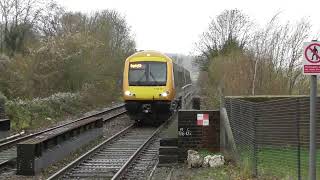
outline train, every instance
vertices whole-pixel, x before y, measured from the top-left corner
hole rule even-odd
[[[131,119],[132,119],[143,124],[156,123],[164,121],[171,115],[173,111],[181,107],[181,101],[183,97],[182,90],[183,87],[191,84],[190,72],[183,67],[178,65],[169,57],[161,52],[147,50],[149,51],[143,51],[137,52],[127,58],[124,63],[123,80],[123,98],[127,112]]]

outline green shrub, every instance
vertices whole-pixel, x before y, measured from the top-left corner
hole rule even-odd
[[[12,124],[12,128],[15,130],[19,130],[29,128],[35,128],[40,127],[44,125],[54,123],[59,118],[63,117],[67,115],[72,115],[81,112],[81,96],[77,93],[58,93],[46,98],[36,98],[32,100],[24,100],[18,99],[6,102],[6,106],[7,114],[11,120]]]
[[[5,103],[7,100],[6,96],[0,91],[0,103]]]

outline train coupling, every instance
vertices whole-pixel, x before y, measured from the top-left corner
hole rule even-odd
[[[143,112],[146,113],[151,113],[152,112],[151,109],[151,105],[149,104],[143,104],[142,107]]]

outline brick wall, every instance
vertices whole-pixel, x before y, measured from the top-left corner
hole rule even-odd
[[[219,151],[220,139],[220,111],[204,110],[180,110],[178,113],[178,146],[180,151],[179,160],[182,161],[186,159],[187,154],[187,150],[192,149],[200,149],[205,148],[214,151]],[[209,114],[209,126],[203,126],[197,125],[197,114]]]

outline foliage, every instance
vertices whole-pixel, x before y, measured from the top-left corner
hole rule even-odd
[[[98,11],[90,15],[76,12],[68,12],[53,1],[33,0],[0,0],[0,74],[0,90],[9,100],[6,105],[8,114],[13,121],[13,126],[17,129],[34,127],[46,122],[45,118],[58,118],[65,114],[72,114],[81,108],[96,107],[119,99],[120,93],[120,82],[125,58],[135,52],[135,43],[132,37],[130,29],[124,17],[114,10]]]
[[[294,24],[289,22],[281,24],[279,20],[279,14],[275,15],[265,27],[259,28],[250,20],[250,18],[238,10],[226,10],[210,22],[208,30],[204,32],[197,46],[200,53],[195,62],[201,69],[207,73],[207,79],[199,79],[202,82],[201,86],[208,91],[204,93],[211,98],[213,106],[217,107],[219,102],[220,91],[225,95],[254,95],[269,94],[276,95],[291,94],[306,94],[308,91],[308,82],[305,76],[302,75],[301,69],[302,43],[307,40],[309,32],[311,26],[307,19],[302,19]]]
[[[18,130],[32,127],[35,128],[40,127],[45,124],[49,124],[54,123],[57,119],[67,115],[72,115],[78,113],[83,105],[83,102],[79,94],[67,93],[58,93],[46,98],[36,98],[32,100],[24,100],[18,99],[14,100],[10,100],[6,102],[6,111],[8,116],[11,120],[13,129]]]
[[[66,31],[61,35],[46,38],[41,45],[34,48],[30,47],[30,53],[26,56],[17,54],[11,59],[5,72],[6,77],[2,82],[9,87],[3,92],[6,92],[8,97],[32,98],[40,96],[45,97],[58,92],[79,92],[87,86],[98,86],[106,92],[110,92],[116,88],[116,82],[120,79],[122,70],[122,65],[126,57],[134,52],[134,43],[129,35],[129,30],[124,20],[120,15],[113,11],[103,11],[94,15],[94,17],[89,17],[80,13],[74,14],[69,13],[61,18],[62,28]]]
[[[7,100],[6,96],[4,96],[4,94],[0,92],[0,103],[5,103]]]
[[[199,149],[198,152],[200,155],[200,156],[204,158],[205,156],[210,155],[221,155],[221,153],[213,152],[207,149],[203,148],[201,149]]]
[[[232,10],[225,10],[215,18],[210,21],[208,30],[203,33],[196,47],[200,54],[195,60],[195,63],[198,64],[201,70],[207,71],[210,63],[213,59],[215,57],[222,53],[228,53],[233,47],[243,49],[247,44],[249,39],[250,31],[252,24],[248,16],[247,16],[239,10],[234,9]]]
[[[280,147],[264,146],[260,146],[259,149],[257,159],[258,167],[258,173],[263,177],[272,177],[275,179],[298,179],[297,174],[298,176],[298,165],[297,152],[298,154],[297,148],[289,147]],[[302,179],[308,179],[308,164],[309,160],[308,159],[309,154],[307,148],[300,148],[300,164],[301,162],[300,169]],[[320,169],[318,166],[317,169],[317,173],[319,173]],[[318,162],[320,160],[319,156],[316,157]],[[320,151],[317,151],[318,156],[320,153]]]
[[[236,180],[251,180],[256,179],[243,174],[242,170],[238,167],[232,164],[228,164],[221,167],[213,168],[195,168],[191,169],[187,168],[181,169],[183,168],[174,169],[178,172],[173,173],[174,174],[172,178],[173,179],[177,179],[196,180],[209,180],[213,179],[222,180],[231,180],[229,179]],[[272,177],[262,177],[264,178],[259,178],[262,179],[275,179]],[[180,173],[178,173],[179,170]]]
[[[0,0],[1,28],[0,27],[1,32],[0,45],[1,51],[6,53],[12,57],[16,53],[23,53],[26,49],[26,44],[34,41],[36,37],[37,23],[41,14],[43,10],[43,4],[47,4],[42,0]]]

